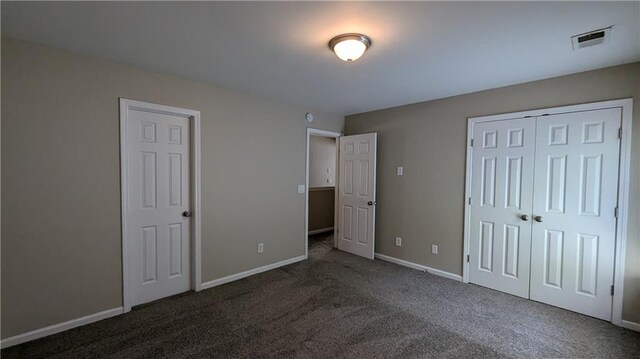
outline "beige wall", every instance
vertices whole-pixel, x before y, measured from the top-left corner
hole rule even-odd
[[[202,111],[202,268],[204,282],[304,254],[304,195],[297,194],[297,185],[305,183],[306,113],[309,109],[238,94],[223,89],[2,37],[2,229],[2,339],[122,305],[118,97],[122,97]],[[314,127],[341,132],[344,120],[342,116],[313,111]],[[264,253],[258,256],[256,248],[257,241],[265,243]]]
[[[324,187],[335,187],[336,149],[336,142],[335,138],[316,136],[310,136],[309,151],[309,188]],[[326,171],[329,169],[330,173]]]
[[[334,216],[335,192],[333,187],[325,187],[321,188],[309,189],[309,219],[308,226],[309,231],[324,229],[334,227]]]
[[[378,150],[376,240],[376,252],[458,274],[462,273],[464,195],[466,135],[467,118],[471,117],[622,98],[634,97],[631,192],[628,231],[623,319],[640,323],[640,84],[640,63],[620,66],[431,101],[349,116],[345,120],[346,135],[370,132],[378,132]],[[395,168],[400,165],[404,166],[404,177],[395,176]],[[397,235],[403,238],[403,247],[396,247],[393,240]],[[430,244],[439,244],[439,254],[433,255],[430,251]]]

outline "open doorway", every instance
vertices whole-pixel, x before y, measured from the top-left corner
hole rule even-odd
[[[321,237],[312,239],[322,241],[320,248],[336,248],[365,258],[374,259],[375,247],[376,168],[377,134],[373,133],[345,136],[338,133],[308,128],[307,133],[306,190],[305,233],[305,257],[309,258],[309,235]],[[329,236],[318,236],[323,233]],[[333,195],[333,204],[330,200]]]
[[[306,229],[306,246],[305,253],[308,257],[309,248],[316,245],[333,247],[335,243],[336,211],[337,163],[338,154],[337,147],[337,139],[342,134],[338,133],[308,128],[307,133],[307,194]]]

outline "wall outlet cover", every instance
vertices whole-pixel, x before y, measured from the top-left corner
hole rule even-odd
[[[297,190],[299,194],[301,194],[305,193],[305,185],[298,185]]]
[[[400,246],[402,245],[401,241],[402,243],[402,239],[400,237],[396,237],[395,240],[395,244],[396,246]]]
[[[434,254],[438,254],[438,245],[432,245],[431,248],[431,253]]]

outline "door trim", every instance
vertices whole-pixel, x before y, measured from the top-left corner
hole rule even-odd
[[[618,205],[619,211],[616,228],[615,241],[614,282],[615,289],[612,304],[612,315],[611,322],[616,325],[623,326],[622,313],[624,282],[624,276],[628,215],[631,156],[633,98],[622,99],[574,105],[541,109],[518,112],[468,118],[465,187],[464,243],[463,256],[463,283],[469,283],[469,265],[466,258],[469,253],[471,207],[468,200],[471,196],[472,159],[473,153],[471,143],[473,132],[473,125],[477,123],[531,117],[614,108],[622,108],[622,136],[620,146],[620,165],[618,183]]]
[[[308,234],[309,198],[309,175],[310,137],[313,136],[335,138],[336,140],[336,163],[334,175],[334,179],[338,179],[338,163],[339,157],[338,144],[338,140],[343,134],[341,133],[318,129],[312,128],[306,128],[306,157],[305,164],[306,162],[305,187],[305,208],[304,231],[304,258],[308,259]],[[338,217],[337,207],[338,205],[337,201],[338,191],[338,181],[334,180],[334,247],[337,247]]]
[[[129,273],[128,252],[127,245],[130,240],[127,235],[129,199],[128,186],[128,173],[129,155],[127,138],[129,125],[129,111],[134,110],[185,117],[190,120],[191,139],[190,144],[191,157],[190,170],[191,207],[193,212],[191,224],[191,290],[200,291],[202,286],[201,267],[201,151],[200,140],[201,136],[200,123],[200,112],[198,111],[120,98],[120,159],[121,181],[121,221],[122,249],[123,309],[125,313],[130,311],[132,304],[131,295],[132,291]]]

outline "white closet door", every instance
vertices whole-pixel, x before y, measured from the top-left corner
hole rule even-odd
[[[472,189],[469,281],[473,283],[519,296],[529,298],[529,282],[531,223],[528,217],[531,213],[532,207],[535,125],[535,118],[508,120],[478,123],[474,125],[473,132]]]
[[[339,214],[338,249],[374,260],[375,234],[375,210],[376,158],[377,138],[375,133],[339,137]]]
[[[129,211],[129,268],[132,281],[132,305],[140,304],[190,290],[190,219],[185,211],[190,211],[190,179],[189,175],[190,157],[189,143],[190,139],[189,119],[182,117],[145,111],[131,110],[128,134],[129,152],[128,169],[130,177],[127,190],[130,198]]]
[[[617,188],[619,157],[619,146],[618,131],[621,124],[621,110],[617,108],[537,117],[535,180],[533,214],[538,220],[533,221],[531,277],[531,299],[610,321],[612,299],[610,288],[613,283],[614,255],[616,223],[614,213],[617,202]]]

